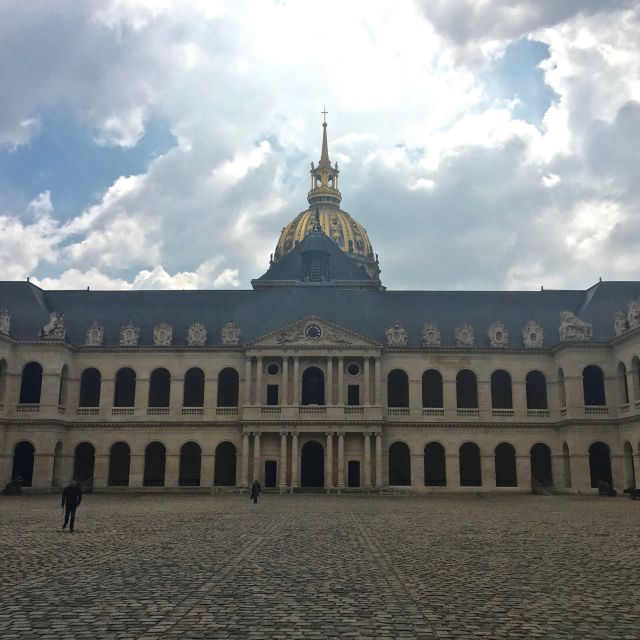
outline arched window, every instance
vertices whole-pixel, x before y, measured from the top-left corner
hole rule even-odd
[[[108,486],[129,486],[130,462],[130,458],[131,454],[129,445],[124,442],[115,442],[110,449],[109,463],[108,480]]]
[[[200,486],[201,464],[201,448],[196,442],[187,442],[182,446],[180,451],[179,474],[179,486]]]
[[[425,445],[424,456],[424,480],[425,486],[446,486],[446,474],[445,451],[443,445],[437,442],[432,442]]]
[[[589,365],[583,369],[583,382],[584,402],[585,406],[606,406],[605,394],[604,376],[601,368],[596,365]]]
[[[222,442],[215,448],[215,463],[214,486],[236,486],[236,463],[237,453],[236,448],[231,442]]]
[[[218,384],[217,407],[237,407],[239,399],[239,374],[234,368],[228,367],[221,370],[218,376]]]
[[[634,399],[636,400],[640,399],[640,359],[635,355],[632,360],[631,367],[631,372],[632,388]]]
[[[495,474],[497,487],[517,487],[516,454],[514,447],[511,444],[502,442],[495,449]]]
[[[162,443],[156,441],[148,444],[145,450],[145,454],[143,486],[164,486],[165,480],[166,450]]]
[[[74,454],[74,463],[73,478],[79,482],[83,490],[90,490],[92,487],[94,471],[95,457],[95,448],[90,442],[82,442],[76,446]]]
[[[456,388],[457,408],[478,408],[478,404],[477,381],[475,373],[466,369],[461,371],[457,374],[456,381]]]
[[[21,441],[15,446],[13,460],[11,478],[13,481],[20,480],[23,487],[31,487],[33,478],[34,458],[35,450],[32,444],[26,441]]]
[[[169,407],[170,401],[171,376],[168,370],[164,368],[158,368],[152,371],[150,378],[148,407]]]
[[[389,449],[389,486],[411,486],[411,461],[409,448],[404,442],[394,442]]]
[[[35,362],[29,362],[23,367],[22,374],[19,401],[20,404],[39,404],[41,399],[42,380],[43,372],[41,365]]]
[[[511,377],[509,373],[503,370],[496,370],[491,376],[491,388],[492,408],[497,409],[513,409],[512,394],[512,390]]]
[[[99,370],[95,368],[87,368],[81,373],[80,388],[79,407],[99,407],[100,402],[101,384],[101,375]]]
[[[627,378],[627,372],[626,367],[624,363],[620,362],[617,369],[618,385],[620,400],[620,404],[629,404],[629,394]]]
[[[526,377],[526,387],[527,409],[534,410],[544,410],[548,409],[548,405],[546,379],[542,372],[533,370],[529,372]]]
[[[565,378],[562,367],[558,371],[558,382],[559,396],[560,404],[561,408],[566,408],[567,405],[566,396]]]
[[[480,450],[477,444],[468,442],[460,446],[459,453],[460,486],[481,486],[482,482],[481,465]]]
[[[61,370],[59,388],[58,405],[62,407],[66,407],[68,398],[68,392],[69,380],[68,369],[67,365],[64,365]]]
[[[115,381],[114,402],[114,407],[134,407],[135,403],[136,383],[136,373],[130,368],[122,368],[117,372]]]
[[[205,379],[204,372],[199,368],[190,368],[185,374],[184,384],[183,403],[183,407],[204,407],[204,391]]]
[[[0,405],[5,401],[6,390],[7,386],[7,363],[3,358],[0,362]]]
[[[541,443],[537,443],[531,448],[530,455],[532,482],[536,490],[536,484],[543,487],[549,487],[553,485],[553,481],[551,457],[551,450],[548,445]]]
[[[325,394],[324,373],[317,367],[309,367],[304,372],[302,378],[302,405],[325,405]]]
[[[431,369],[424,372],[422,378],[422,406],[425,408],[443,408],[443,384],[442,375],[437,370]]]
[[[613,486],[610,453],[609,446],[602,442],[594,442],[589,449],[589,461],[591,484],[591,488],[598,488],[602,482]]]
[[[387,387],[388,407],[409,407],[409,383],[407,374],[398,368],[389,372],[387,380]]]

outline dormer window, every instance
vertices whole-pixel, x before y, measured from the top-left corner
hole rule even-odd
[[[306,253],[302,256],[302,269],[301,280],[305,282],[320,283],[329,281],[329,257],[327,253],[313,251]]]

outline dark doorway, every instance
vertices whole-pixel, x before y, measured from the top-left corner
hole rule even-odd
[[[148,407],[170,407],[170,397],[171,377],[169,371],[164,368],[158,368],[151,372],[150,381],[148,403]]]
[[[403,370],[395,369],[388,374],[387,385],[387,393],[388,407],[397,408],[409,407],[409,384],[408,375]]]
[[[19,401],[20,404],[35,404],[40,403],[43,371],[41,366],[35,362],[30,362],[23,367],[21,383]]]
[[[196,442],[187,442],[181,448],[179,466],[179,478],[178,480],[179,486],[200,486],[201,464],[201,448]]]
[[[80,407],[99,407],[100,402],[101,382],[101,376],[100,371],[95,368],[88,368],[83,371],[81,375],[80,387],[79,404]]]
[[[607,483],[613,487],[610,454],[609,446],[602,442],[594,442],[589,449],[589,461],[591,484],[591,488],[597,488],[601,482]]]
[[[409,447],[404,442],[394,442],[389,449],[389,486],[411,486],[411,464]]]
[[[531,448],[530,456],[531,460],[531,467],[532,483],[545,487],[553,486],[553,481],[551,455],[551,451],[548,445],[542,443],[538,443]]]
[[[474,443],[464,443],[459,450],[460,480],[460,486],[482,486],[481,461],[479,447]]]
[[[349,460],[348,463],[348,487],[360,487],[360,462],[356,460]]]
[[[108,480],[109,486],[129,486],[130,462],[130,449],[129,445],[123,442],[117,442],[112,445],[110,452]]]
[[[266,391],[267,391],[266,404],[269,406],[277,406],[279,403],[279,386],[276,384],[268,384]]]
[[[215,463],[214,486],[236,486],[236,463],[237,455],[236,448],[231,442],[222,442],[215,448]]]
[[[324,451],[322,445],[315,441],[308,441],[302,448],[301,471],[301,486],[306,487],[320,487],[324,486]]]
[[[424,453],[424,480],[425,486],[446,486],[446,473],[445,450],[441,443],[433,442],[426,445]]]
[[[12,471],[11,477],[14,481],[17,477],[22,477],[22,486],[27,487],[32,487],[34,460],[34,455],[35,451],[33,445],[25,440],[16,445],[14,452]]]
[[[143,486],[164,486],[165,482],[165,474],[166,450],[163,444],[159,442],[152,442],[145,448],[145,456]]]
[[[277,461],[271,460],[267,460],[265,463],[265,487],[269,487],[272,488],[276,487],[277,481]]]
[[[93,445],[87,442],[83,442],[76,446],[74,456],[74,463],[73,478],[79,482],[83,490],[90,490],[93,480],[95,457],[95,449]]]
[[[302,378],[302,405],[325,405],[324,373],[317,367],[309,367],[304,372]]]
[[[114,407],[134,407],[135,403],[136,379],[136,373],[130,368],[123,368],[118,371],[116,375],[114,395]]]
[[[500,443],[495,450],[495,475],[497,487],[517,487],[516,457],[514,447],[508,443]]]
[[[183,407],[204,407],[204,401],[205,376],[203,371],[198,367],[188,369],[185,374],[183,396]]]

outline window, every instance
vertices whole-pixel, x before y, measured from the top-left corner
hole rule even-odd
[[[279,389],[278,385],[274,384],[267,384],[267,393],[266,404],[270,406],[277,406],[279,403]]]
[[[347,391],[347,397],[348,405],[353,406],[357,406],[360,404],[359,393],[359,385],[353,385],[349,384]]]

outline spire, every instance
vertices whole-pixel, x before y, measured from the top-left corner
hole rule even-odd
[[[309,205],[324,204],[335,206],[339,206],[341,199],[341,195],[338,189],[338,178],[339,172],[337,164],[333,167],[329,159],[328,149],[326,116],[328,112],[324,109],[321,113],[323,114],[323,135],[321,157],[318,165],[311,164],[311,189],[308,195]]]
[[[331,166],[328,153],[327,132],[327,128],[326,117],[327,113],[326,108],[322,113],[324,117],[323,126],[323,136],[321,158],[318,166],[321,167]]]

